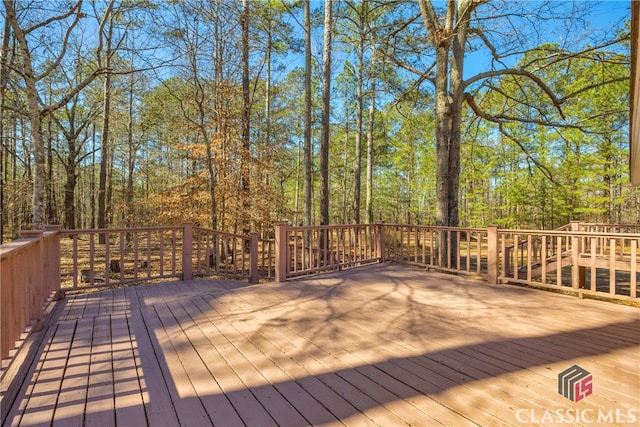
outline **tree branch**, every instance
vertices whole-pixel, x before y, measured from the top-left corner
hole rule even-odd
[[[81,7],[84,0],[79,0],[75,5],[70,8],[68,12],[62,15],[55,16],[48,19],[44,21],[38,23],[29,28],[23,30],[25,35],[30,33],[40,28],[45,27],[51,23],[57,21],[61,21],[76,13],[80,14]]]
[[[559,123],[535,119],[529,119],[517,116],[513,116],[502,114],[495,115],[482,111],[475,101],[472,95],[468,91],[465,95],[465,100],[474,112],[476,114],[486,120],[494,123],[501,124],[508,122],[516,122],[541,125],[542,126],[547,126],[559,128],[563,128],[583,130],[581,126],[574,124]]]
[[[617,82],[628,81],[630,76],[624,76],[616,78],[589,85],[575,91],[567,95],[560,99],[559,98],[560,103],[564,103],[568,100],[582,93],[598,87]]]
[[[542,172],[544,176],[552,182],[557,185],[553,178],[551,171],[539,161],[533,157],[529,151],[522,142],[518,140],[515,136],[508,132],[504,127],[507,121],[517,121],[549,125],[549,124],[536,121],[522,120],[517,118],[500,115],[496,116],[492,115],[481,110],[475,102],[471,94],[465,92],[465,100],[477,116],[494,123],[498,124],[498,128],[501,134],[508,138],[517,144],[528,159]]]
[[[40,113],[41,118],[45,117],[66,104],[75,96],[87,86],[99,75],[108,72],[108,70],[101,69],[97,69],[76,86],[66,93],[64,97],[54,104],[52,104],[43,109]]]
[[[73,30],[80,20],[83,15],[80,11],[79,8],[73,21],[67,29],[63,38],[62,45],[62,49],[55,59],[41,74],[35,76],[36,82],[51,74],[53,70],[59,66],[62,60],[66,54],[68,43],[69,38]],[[83,1],[79,1],[77,5],[81,5]]]
[[[541,79],[531,72],[521,69],[508,68],[503,70],[494,70],[480,73],[464,81],[462,84],[463,89],[469,86],[469,85],[478,81],[493,77],[508,75],[517,75],[525,77],[529,79],[535,83],[547,96],[550,99],[562,118],[566,119],[561,108],[561,100],[557,98],[553,92]]]

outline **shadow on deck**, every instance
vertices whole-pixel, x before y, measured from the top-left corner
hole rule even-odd
[[[45,341],[16,402],[9,409],[8,425],[58,424],[63,425],[290,425],[473,425],[566,424],[568,413],[591,425],[631,424],[640,419],[640,333],[640,309],[521,288],[488,285],[484,282],[391,264],[371,266],[276,284],[247,285],[240,282],[200,280],[145,285],[74,296],[58,303],[57,322],[44,331]],[[575,363],[593,374],[593,394],[575,403],[557,393],[558,374]]]

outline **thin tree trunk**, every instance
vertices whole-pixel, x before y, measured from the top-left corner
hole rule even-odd
[[[305,86],[304,93],[305,101],[304,148],[304,158],[305,180],[304,190],[305,220],[305,225],[309,226],[312,222],[312,186],[313,182],[312,159],[312,153],[313,147],[311,141],[312,116],[311,77],[312,70],[311,67],[311,41],[310,0],[304,0],[304,7],[305,45]]]
[[[136,158],[136,148],[133,143],[133,94],[134,84],[133,73],[130,76],[128,113],[128,134],[127,138],[129,155],[128,156],[128,170],[127,179],[126,202],[128,215],[127,216],[127,225],[130,227],[134,226],[134,217],[135,213],[134,204],[134,174]],[[128,234],[127,238],[131,237]]]
[[[367,223],[371,224],[374,220],[373,213],[373,180],[374,158],[374,144],[373,137],[375,118],[376,81],[376,75],[375,42],[372,35],[371,69],[371,83],[370,94],[369,117],[367,132],[367,148],[366,195]]]
[[[5,20],[3,27],[2,46],[0,52],[0,214],[0,245],[4,240],[4,231],[7,218],[4,207],[5,189],[5,174],[6,170],[5,163],[5,151],[4,128],[5,121],[4,116],[4,111],[6,96],[5,97],[9,76],[9,69],[7,61],[9,56],[9,42],[11,30],[9,21]]]
[[[56,203],[53,174],[54,175],[53,149],[52,144],[53,144],[51,128],[51,122],[50,118],[47,122],[48,131],[47,158],[47,168],[46,191],[46,215],[48,224],[56,224]]]
[[[348,114],[348,110],[345,105],[345,130],[343,150],[343,169],[342,192],[342,197],[341,222],[345,224],[348,222],[348,179],[349,161],[348,163],[349,155],[349,133]]]
[[[354,224],[360,224],[361,188],[362,143],[363,127],[363,69],[364,65],[363,61],[364,51],[364,32],[366,16],[366,1],[363,1],[358,28],[357,64],[356,65],[357,70],[356,95],[356,125],[355,140],[354,179],[354,194],[353,201],[352,220]]]
[[[300,225],[299,212],[300,194],[300,180],[302,161],[302,143],[300,139],[298,139],[297,153],[296,166],[296,183],[295,190],[294,213],[294,222],[293,224],[297,226]]]
[[[321,176],[320,191],[320,225],[328,225],[330,221],[329,214],[329,152],[330,130],[330,111],[331,89],[331,55],[332,33],[332,0],[326,0],[324,14],[324,38],[323,43],[322,102],[321,133],[320,150],[320,172]]]
[[[271,69],[271,60],[273,45],[271,30],[271,28],[269,28],[267,36],[266,66],[265,97],[265,142],[268,149],[270,147],[271,139]]]
[[[75,160],[75,153],[68,153],[68,160],[65,166],[66,174],[66,179],[64,191],[65,215],[65,227],[68,229],[75,229],[76,225],[75,218],[76,218],[75,205],[75,189],[77,181],[77,175],[75,169],[74,158]]]
[[[89,228],[96,228],[96,205],[95,182],[95,165],[96,161],[95,157],[96,149],[96,127],[95,122],[92,125],[92,142],[91,163],[90,174],[91,172],[90,181],[90,215]]]
[[[98,205],[97,228],[107,228],[107,217],[106,213],[107,209],[107,179],[109,155],[110,121],[111,85],[111,76],[108,72],[105,76],[103,88],[103,115],[100,146],[100,164],[98,190]],[[100,234],[99,239],[100,243],[104,243],[104,234]],[[109,66],[107,61],[107,67]]]
[[[242,38],[242,82],[243,104],[242,127],[241,182],[242,192],[242,205],[243,209],[242,216],[242,232],[247,234],[250,230],[250,147],[250,114],[251,106],[249,88],[249,7],[248,0],[243,0],[243,10],[241,16]]]

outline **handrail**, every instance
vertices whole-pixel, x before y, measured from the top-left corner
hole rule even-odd
[[[119,228],[108,229],[61,230],[62,272],[62,289],[73,290],[137,283],[181,276],[183,272],[183,265],[181,253],[183,247],[184,226],[167,227]]]
[[[530,230],[487,228],[472,228],[375,223],[369,224],[292,227],[285,223],[275,225],[275,240],[259,238],[257,233],[242,235],[195,227],[189,222],[179,226],[75,230],[62,231],[54,227],[43,231],[23,232],[20,239],[0,246],[2,314],[0,323],[2,339],[1,353],[4,358],[28,325],[36,325],[41,321],[42,305],[56,292],[175,278],[187,279],[207,275],[248,280],[256,284],[260,276],[281,281],[291,277],[341,269],[371,263],[389,261],[400,262],[448,272],[485,275],[490,283],[515,283],[559,289],[570,289],[581,295],[591,293],[618,299],[632,298],[636,302],[640,256],[640,233],[628,233],[631,228],[612,226],[606,231],[580,231],[580,226],[572,224],[571,230]],[[514,256],[514,248],[519,248],[518,258]],[[609,271],[605,278],[602,270]]]
[[[640,233],[599,232],[591,231],[575,231],[578,227],[568,231],[548,231],[499,229],[498,233],[501,247],[500,272],[497,278],[497,282],[515,282],[540,287],[564,290],[568,288],[579,295],[602,295],[608,298],[636,300],[640,259]],[[513,249],[519,247],[519,257],[513,257]],[[537,241],[543,242],[539,246],[535,246]]]
[[[420,266],[425,266],[431,269],[451,272],[473,274],[485,274],[487,270],[487,228],[478,228],[396,224],[384,224],[385,236],[385,258],[391,261]]]
[[[265,266],[266,259],[270,261],[271,241],[266,239],[259,239],[257,232],[246,235],[232,233],[198,227],[194,227],[193,256],[194,274],[201,276],[217,275],[235,279],[248,279],[250,283],[257,283],[261,269],[267,278],[272,271],[271,264]]]
[[[488,283],[517,283],[572,292],[578,295],[600,295],[610,299],[630,299],[637,302],[638,271],[640,271],[640,234],[632,233],[577,231],[575,225],[554,230],[499,229],[495,226],[479,228],[392,224],[292,227],[283,223],[276,225],[276,281],[283,281],[296,276],[334,270],[370,262],[393,261],[447,272],[486,276]],[[375,251],[370,251],[364,258],[354,258],[344,231],[354,229],[367,229],[372,233],[366,240]],[[516,259],[514,248],[521,250]],[[610,271],[605,278],[601,270]],[[326,239],[327,245],[323,247],[322,239]]]
[[[276,270],[275,277],[276,281],[282,281],[289,277],[293,277],[341,269],[380,261],[380,234],[377,230],[378,225],[372,224],[337,225],[315,226],[302,226],[292,227],[285,223],[276,224],[275,256]]]
[[[45,307],[49,301],[56,298],[60,289],[59,250],[59,235],[57,227],[48,227],[45,231],[21,231],[19,239],[0,246],[0,295],[2,299],[2,308],[0,316],[0,358],[5,359],[16,346],[16,342],[24,332],[35,331],[39,330],[42,326]]]

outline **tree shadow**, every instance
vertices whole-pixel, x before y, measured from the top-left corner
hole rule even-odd
[[[501,306],[494,301],[498,292],[527,319],[546,301],[565,297],[554,295],[534,301],[527,297],[538,291],[504,287],[488,289],[448,275],[445,282],[427,272],[410,279],[382,266],[361,270],[357,269],[280,284],[210,286],[207,281],[167,285],[124,290],[110,296],[114,307],[125,307],[125,315],[110,312],[108,307],[92,320],[95,329],[108,316],[112,325],[106,333],[93,331],[90,338],[65,351],[64,344],[71,336],[82,337],[83,319],[66,319],[57,326],[60,336],[52,335],[37,368],[32,368],[30,384],[24,387],[24,399],[34,399],[43,404],[23,413],[22,421],[81,425],[96,421],[121,425],[277,425],[298,426],[336,423],[393,425],[401,423],[419,425],[446,423],[514,424],[517,407],[545,408],[566,406],[568,401],[556,392],[557,373],[548,366],[559,362],[594,364],[597,388],[588,401],[595,409],[637,404],[640,385],[606,378],[607,374],[637,378],[640,317],[620,316],[617,322],[605,324],[586,321],[588,313],[564,326],[549,318],[550,327],[531,323],[531,336],[506,336],[508,323],[524,320],[501,315]],[[453,309],[445,298],[464,300],[460,307],[477,317],[446,317]],[[87,358],[92,358],[92,383],[82,374]],[[65,379],[56,378],[59,363],[65,363]],[[597,363],[588,358],[619,353],[610,361],[599,357]],[[374,289],[370,283],[372,277],[386,285]],[[36,389],[35,382],[45,385],[51,380],[53,387]],[[473,322],[494,318],[494,326]],[[76,308],[77,313],[91,313],[88,308]],[[473,421],[467,408],[470,404],[474,409]],[[113,409],[114,400],[122,406]]]

